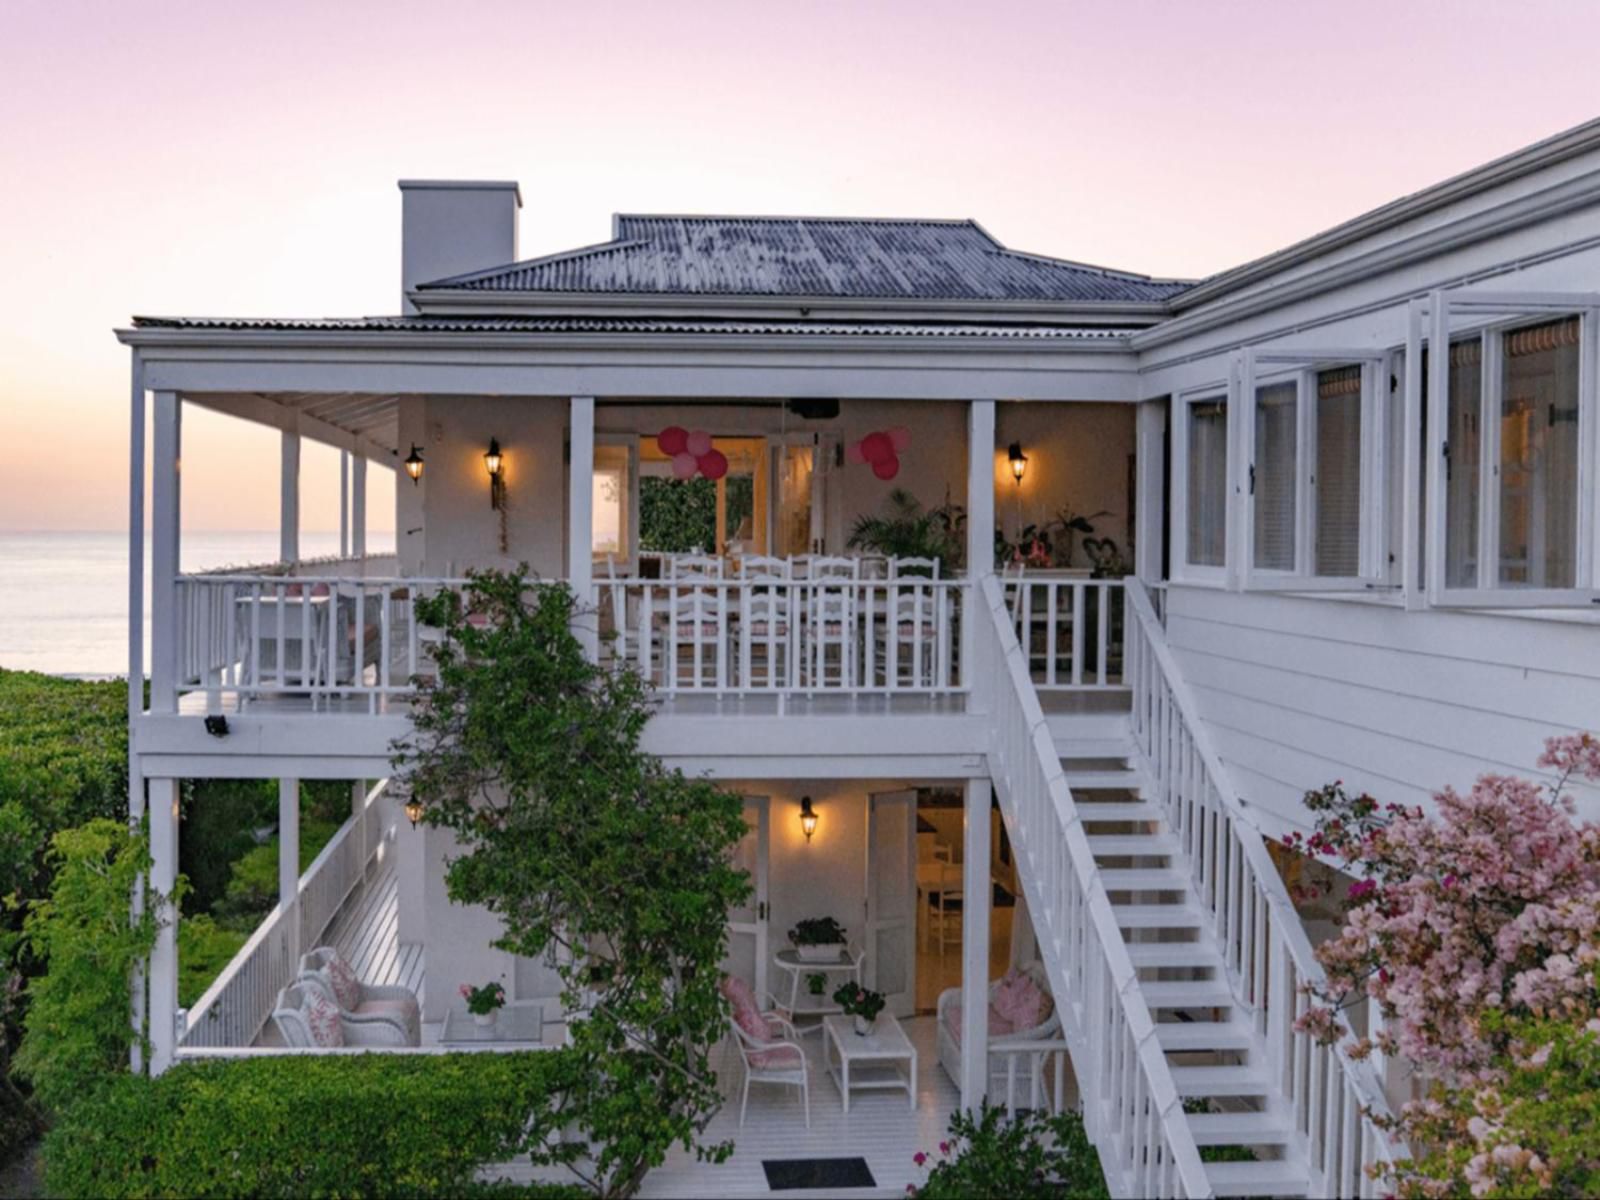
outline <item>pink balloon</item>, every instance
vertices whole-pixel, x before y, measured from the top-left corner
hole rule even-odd
[[[698,459],[698,466],[701,473],[708,479],[713,481],[722,478],[727,472],[729,468],[729,463],[725,455],[720,450],[712,449]]]
[[[846,448],[846,460],[853,464],[864,464],[868,461],[863,451],[861,442],[857,441],[848,444]]]
[[[656,440],[659,450],[664,454],[671,457],[685,452],[688,432],[680,426],[669,426],[659,433]]]
[[[695,456],[686,452],[680,452],[672,457],[672,465],[674,477],[678,480],[685,481],[693,477],[700,467]]]
[[[894,446],[888,435],[882,432],[873,432],[862,439],[861,446],[862,452],[867,461],[875,465],[887,459],[893,458],[895,454]]]
[[[898,426],[888,430],[887,435],[896,454],[903,452],[910,446],[912,435],[910,428],[903,426]]]
[[[711,435],[703,430],[696,430],[688,433],[685,446],[688,453],[698,458],[704,456],[713,449],[713,441]]]
[[[878,459],[872,463],[872,471],[878,479],[886,481],[894,479],[898,474],[900,467],[900,459],[891,453],[888,457]]]

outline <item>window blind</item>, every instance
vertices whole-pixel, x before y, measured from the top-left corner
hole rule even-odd
[[[1187,512],[1186,561],[1194,566],[1225,566],[1226,542],[1226,522],[1227,408],[1225,400],[1195,402],[1189,406],[1187,445]]]
[[[1315,573],[1320,576],[1343,577],[1360,573],[1362,369],[1357,365],[1317,373],[1315,504]]]
[[[1297,447],[1297,384],[1290,382],[1258,388],[1255,425],[1254,526],[1254,567],[1261,569],[1292,571],[1296,567],[1295,546]]]

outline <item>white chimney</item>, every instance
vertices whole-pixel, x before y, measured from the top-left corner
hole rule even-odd
[[[521,195],[516,181],[471,181],[401,180],[398,185],[402,193],[402,313],[416,313],[408,294],[418,284],[513,262],[517,260],[517,229]]]

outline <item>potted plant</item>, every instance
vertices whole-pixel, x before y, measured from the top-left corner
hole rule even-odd
[[[822,973],[812,973],[806,976],[807,989],[812,996],[820,996],[824,993],[826,982],[826,976]]]
[[[845,982],[835,992],[833,998],[845,1013],[853,1018],[854,1033],[864,1036],[871,1032],[877,1017],[884,1007],[886,1002],[884,995],[853,982]]]
[[[806,962],[836,962],[842,958],[847,938],[845,929],[831,916],[801,920],[787,934],[800,960]]]
[[[459,989],[476,1024],[482,1026],[492,1025],[495,1021],[497,1012],[506,1002],[505,990],[500,982],[491,982],[477,987],[467,984],[462,984]]]

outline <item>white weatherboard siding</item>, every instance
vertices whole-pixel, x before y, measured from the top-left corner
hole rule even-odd
[[[1443,785],[1467,788],[1478,774],[1493,772],[1545,777],[1534,765],[1548,735],[1591,729],[1600,721],[1600,628],[1583,620],[1440,611],[1418,613],[1379,603],[1174,587],[1169,592],[1167,636],[1243,798],[1269,812],[1275,829],[1308,828],[1303,792],[1338,779],[1385,802],[1424,803]],[[1600,817],[1600,793],[1575,790],[1582,817]]]

